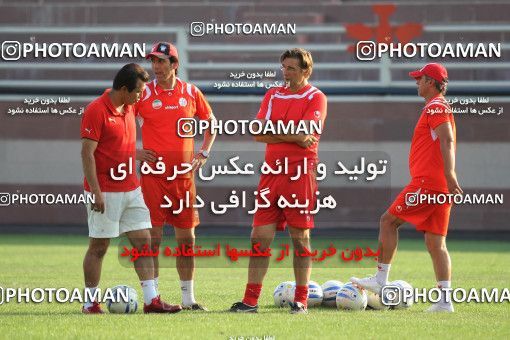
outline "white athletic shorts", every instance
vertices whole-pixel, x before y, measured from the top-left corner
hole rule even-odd
[[[151,223],[149,210],[145,204],[140,186],[136,189],[128,192],[103,192],[103,196],[105,200],[105,210],[102,214],[91,209],[91,203],[87,204],[88,225],[89,231],[89,237],[94,238],[113,238],[117,237],[121,234],[132,231],[151,228]],[[91,195],[86,190],[84,195]]]

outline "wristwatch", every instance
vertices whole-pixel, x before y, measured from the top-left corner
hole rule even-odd
[[[199,152],[204,158],[208,158],[209,156],[209,151],[207,150],[200,150],[200,152]]]

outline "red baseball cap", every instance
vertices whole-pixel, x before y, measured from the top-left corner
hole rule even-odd
[[[440,82],[447,80],[448,76],[446,68],[442,65],[438,63],[429,63],[419,70],[411,72],[409,72],[409,76],[416,79],[421,77],[425,75],[436,80]]]
[[[177,50],[175,46],[168,42],[158,42],[153,45],[151,52],[147,55],[146,54],[146,59],[150,59],[153,55],[154,56],[164,59],[168,59],[173,56],[177,59],[178,59],[178,54]]]

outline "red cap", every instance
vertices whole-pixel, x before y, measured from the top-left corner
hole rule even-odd
[[[166,42],[158,42],[153,45],[151,52],[147,55],[146,54],[146,59],[150,59],[153,56],[160,57],[158,58],[168,59],[173,56],[177,59],[178,59],[178,53],[176,47],[170,43]]]
[[[446,68],[442,65],[438,63],[429,63],[419,70],[411,72],[409,72],[409,76],[416,79],[421,77],[425,75],[438,81],[442,82],[449,77],[448,76]]]

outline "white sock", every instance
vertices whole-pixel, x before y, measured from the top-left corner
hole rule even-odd
[[[158,293],[159,293],[159,279],[160,278],[156,277],[154,279],[155,284],[155,288]]]
[[[157,297],[157,293],[154,279],[149,280],[141,281],[140,281],[143,292],[144,302],[147,305],[151,304],[153,298]]]
[[[193,285],[193,280],[185,281],[180,280],[180,282],[182,297],[182,302],[183,306],[189,306],[196,303],[194,296]]]
[[[439,302],[439,303],[448,305],[452,303],[451,298],[451,293],[449,292],[441,292],[441,299]],[[437,283],[437,287],[440,288],[451,288],[451,281],[438,281]],[[448,298],[448,303],[447,300],[447,296]]]
[[[97,287],[85,287],[85,301],[84,306],[85,308],[89,308],[93,306],[93,300],[88,298],[89,296],[92,297],[93,297],[97,289]],[[91,295],[88,295],[89,294]]]
[[[383,286],[387,284],[390,270],[391,266],[391,264],[388,264],[378,263],[377,271],[376,276],[376,281]]]

